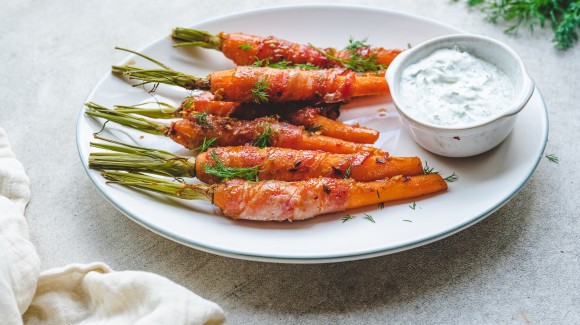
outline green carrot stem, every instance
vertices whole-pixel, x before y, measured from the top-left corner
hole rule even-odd
[[[87,106],[86,114],[92,116],[103,118],[128,127],[144,132],[157,135],[167,135],[168,130],[168,126],[163,124],[154,122],[128,114],[115,111],[92,102],[84,104]]]
[[[178,198],[190,200],[203,200],[212,201],[213,197],[213,192],[214,186],[209,186],[201,184],[194,184],[177,182],[173,182],[141,174],[122,172],[102,172],[101,175],[108,180],[108,183],[118,184],[123,186],[136,188],[154,192]]]
[[[89,155],[89,168],[101,170],[119,170],[132,172],[149,173],[165,176],[180,177],[195,177],[195,158],[182,156],[161,150],[130,145],[101,137],[94,136],[99,139],[110,143],[92,142],[89,144],[93,147],[108,150],[114,152],[94,152]]]
[[[126,66],[112,66],[112,73],[121,74],[126,76],[130,79],[134,79],[143,81],[143,83],[134,86],[138,86],[149,83],[160,83],[182,87],[189,90],[199,89],[204,90],[210,90],[210,82],[208,77],[203,77],[195,76],[168,69],[148,69],[124,65]]]
[[[222,44],[222,38],[205,31],[176,27],[172,33],[172,37],[177,40],[184,41],[180,43],[175,44],[174,47],[193,46],[197,46],[217,50],[221,50]]]
[[[129,106],[119,105],[115,105],[114,110],[118,112],[129,114],[136,114],[152,118],[167,119],[181,117],[182,108],[180,107],[177,108],[163,102],[150,102]],[[156,108],[146,108],[142,107],[143,105],[157,104],[160,107]]]

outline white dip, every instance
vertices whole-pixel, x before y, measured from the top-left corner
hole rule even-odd
[[[403,104],[407,113],[420,121],[443,126],[465,125],[488,119],[499,114],[503,110],[507,109],[514,94],[514,88],[507,76],[499,69],[493,65],[456,48],[454,49],[440,49],[418,62],[406,68],[402,73],[400,88]]]

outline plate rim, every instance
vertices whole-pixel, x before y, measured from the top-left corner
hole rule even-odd
[[[217,255],[252,261],[298,264],[310,264],[340,262],[371,258],[395,253],[422,246],[445,238],[472,226],[498,210],[513,198],[523,187],[533,174],[540,162],[547,142],[549,130],[549,117],[543,96],[537,87],[535,87],[534,96],[538,96],[542,107],[541,112],[544,118],[544,131],[542,135],[543,141],[537,157],[527,176],[523,178],[518,186],[500,202],[478,215],[451,229],[446,229],[417,241],[406,244],[402,244],[395,248],[381,248],[371,249],[358,253],[330,253],[323,256],[305,257],[279,256],[272,254],[265,254],[259,255],[239,251],[235,249],[225,250],[206,244],[198,243],[166,229],[161,229],[155,225],[131,214],[113,197],[106,195],[106,190],[97,182],[93,172],[88,168],[88,162],[82,154],[85,144],[81,144],[81,125],[85,116],[84,104],[91,98],[111,74],[107,73],[99,79],[86,96],[77,117],[76,134],[76,140],[77,150],[85,171],[90,180],[99,190],[100,194],[119,211],[131,220],[152,232],[182,245]],[[453,26],[427,17],[400,11],[363,5],[341,4],[294,4],[290,5],[280,5],[240,11],[201,21],[189,27],[216,22],[250,14],[263,13],[288,9],[318,8],[349,9],[364,10],[370,12],[380,12],[425,21],[463,33],[467,32]],[[143,51],[153,46],[167,37],[167,35],[156,39],[143,46],[139,51]]]

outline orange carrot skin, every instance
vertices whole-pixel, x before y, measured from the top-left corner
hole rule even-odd
[[[388,180],[364,183],[348,179],[317,178],[304,181],[292,182],[273,181],[265,182],[250,182],[242,180],[231,180],[214,186],[213,203],[221,209],[224,215],[234,219],[238,219],[262,221],[288,221],[309,219],[320,214],[343,211],[350,208],[354,208],[399,199],[411,198],[444,190],[448,187],[441,177],[437,174],[403,177],[396,177]]]
[[[270,63],[275,63],[284,60],[297,64],[302,64],[309,63],[322,68],[340,67],[342,66],[339,62],[330,59],[312,47],[276,38],[272,36],[262,37],[238,33],[220,33],[219,35],[222,40],[221,52],[238,65],[250,65],[259,60],[268,59]],[[388,66],[392,61],[401,51],[396,49],[372,48],[360,48],[357,53],[362,57],[368,57],[372,55],[376,57],[377,64]],[[351,51],[337,51],[334,49],[327,48],[322,50],[328,53],[333,53],[336,57],[348,60],[351,55]]]
[[[377,154],[366,152],[351,154],[335,154],[321,151],[301,150],[295,150],[269,147],[265,148],[260,148],[249,146],[227,147],[210,148],[207,152],[201,153],[196,157],[195,175],[201,182],[212,184],[222,180],[205,172],[204,166],[211,166],[216,165],[211,153],[216,155],[225,166],[234,167],[250,167],[259,166],[260,171],[258,176],[260,180],[296,181],[319,177],[336,178],[341,178],[349,177],[357,181],[365,182],[400,175],[419,175],[424,173],[420,159],[416,157],[387,157]]]
[[[349,125],[338,121],[335,121],[320,115],[317,108],[308,107],[304,109],[284,115],[291,123],[304,126],[307,128],[320,127],[319,131],[320,134],[352,142],[372,144],[379,138],[379,132],[375,130],[358,126]]]
[[[210,100],[202,98],[194,97],[187,97],[181,104],[180,108],[183,113],[188,115],[192,112],[206,113],[219,116],[229,116],[240,108],[241,104],[236,102],[218,101]]]
[[[168,129],[168,136],[178,143],[192,150],[200,146],[205,139],[217,138],[213,144],[220,146],[239,146],[254,143],[269,127],[272,131],[269,137],[270,146],[303,150],[321,150],[336,153],[377,152],[384,155],[389,154],[379,149],[351,142],[305,132],[303,127],[299,127],[288,123],[280,122],[273,118],[269,117],[258,118],[250,121],[207,115],[204,123],[200,122],[200,116],[193,114],[187,119],[183,119],[172,123]]]
[[[263,68],[241,66],[234,69],[217,72],[210,74],[210,92],[221,100],[245,103],[255,102],[255,98],[252,95],[252,90],[260,83],[267,85],[265,91],[269,103],[279,103],[297,101],[332,103],[346,101],[359,96],[377,95],[388,93],[388,87],[383,77],[358,77],[352,72],[345,73],[343,69],[311,70]]]

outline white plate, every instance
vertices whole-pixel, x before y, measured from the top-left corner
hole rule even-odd
[[[183,244],[205,251],[243,259],[295,263],[314,263],[360,259],[387,254],[419,246],[446,237],[479,221],[499,208],[518,192],[534,171],[543,153],[548,131],[547,111],[537,88],[532,99],[519,115],[513,132],[500,146],[485,154],[467,159],[453,159],[436,156],[420,148],[401,130],[401,122],[388,96],[355,100],[343,109],[341,120],[356,121],[382,131],[378,145],[399,156],[417,155],[446,176],[454,172],[459,176],[458,181],[451,183],[447,192],[417,200],[415,210],[411,209],[412,200],[385,205],[384,210],[374,206],[342,213],[320,216],[309,221],[289,223],[267,223],[234,221],[222,216],[209,203],[177,200],[106,184],[97,172],[88,169],[88,175],[97,187],[113,205],[136,222],[161,235]],[[276,36],[284,39],[321,46],[343,47],[350,35],[357,39],[368,37],[369,43],[390,48],[404,48],[441,35],[462,32],[453,27],[413,15],[365,7],[316,5],[281,7],[245,12],[200,23],[193,27],[214,32],[224,31]],[[142,52],[167,64],[176,70],[201,75],[233,67],[232,63],[216,51],[190,48],[172,49],[173,41],[166,37],[144,48]],[[86,99],[109,107],[115,104],[131,104],[150,99],[150,95],[142,88],[132,88],[126,80],[106,74]],[[166,138],[131,131],[108,123],[104,135],[144,146],[155,147],[181,153],[187,152]],[[93,133],[101,129],[102,121],[85,116],[81,111],[78,121],[77,136],[78,148],[82,162],[86,166]],[[187,94],[183,90],[161,85],[156,93],[178,102]],[[348,213],[359,217],[343,223],[340,218]],[[142,59],[133,57],[140,66],[152,66]],[[371,214],[376,223],[363,219],[363,213]]]

